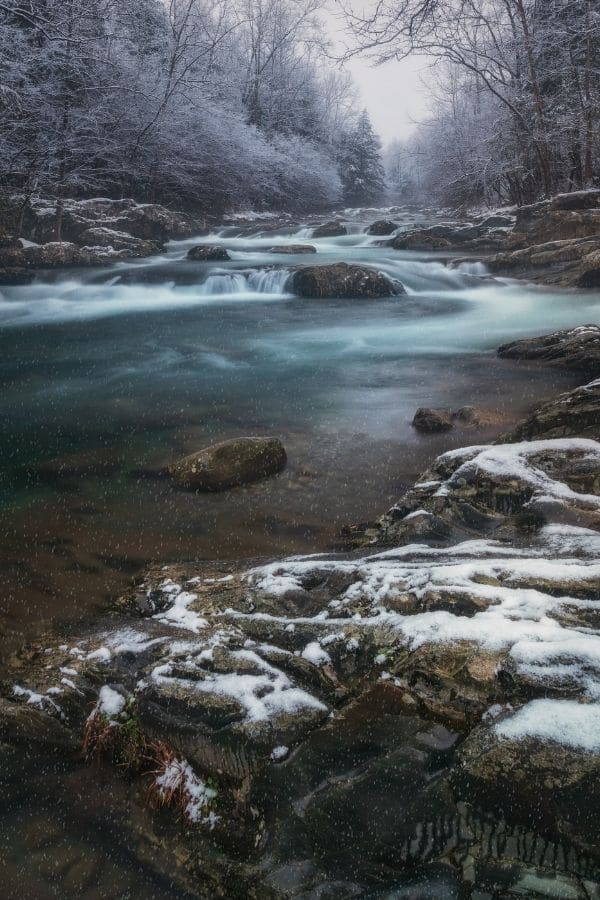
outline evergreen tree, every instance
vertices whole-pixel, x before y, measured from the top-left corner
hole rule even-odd
[[[376,204],[382,200],[385,188],[384,168],[381,157],[381,144],[372,127],[367,111],[363,110],[353,129],[347,132],[341,146],[340,169],[344,201],[349,206],[363,206]]]

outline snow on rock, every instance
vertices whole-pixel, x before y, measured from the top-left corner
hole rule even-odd
[[[302,657],[316,666],[320,666],[325,665],[331,662],[331,658],[327,652],[322,647],[319,643],[315,641],[306,645],[301,654]]]
[[[190,822],[205,824],[212,830],[218,819],[210,808],[217,795],[217,791],[208,785],[196,775],[188,761],[184,759],[173,757],[165,763],[164,768],[155,776],[155,781],[160,797],[167,803],[172,802],[175,797],[180,798],[185,815]]]
[[[600,704],[589,705],[570,700],[536,699],[520,708],[517,712],[494,725],[495,732],[502,738],[516,740],[531,738],[558,743],[571,748],[593,753],[600,754]]]
[[[115,719],[124,711],[126,704],[125,698],[118,692],[112,688],[105,685],[100,689],[96,712],[105,716],[109,721]]]

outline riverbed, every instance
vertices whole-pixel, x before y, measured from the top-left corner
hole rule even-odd
[[[33,285],[0,290],[0,351],[3,451],[0,622],[4,659],[25,640],[35,640],[48,625],[67,631],[103,610],[149,562],[266,556],[319,551],[338,545],[344,524],[368,521],[385,511],[436,454],[452,447],[491,440],[545,398],[578,381],[574,375],[497,359],[494,349],[505,340],[598,320],[600,295],[553,290],[490,277],[482,264],[472,259],[455,266],[450,255],[392,251],[363,230],[377,215],[351,215],[347,237],[314,240],[305,226],[262,231],[260,224],[229,226],[201,238],[171,243],[162,256],[103,269],[40,273]],[[5,891],[9,897],[181,898],[191,897],[176,876],[177,864],[146,845],[143,805],[127,783],[117,783],[103,768],[94,771],[30,747],[25,755],[2,749],[0,837]],[[161,472],[169,462],[208,443],[244,434],[278,435],[288,449],[288,468],[277,478],[221,494],[198,494],[177,490]],[[341,261],[371,265],[401,283],[406,293],[380,300],[302,300],[287,291],[288,274],[294,266]],[[494,411],[496,423],[480,431],[462,427],[441,435],[419,435],[410,424],[417,406],[475,406]],[[226,247],[232,261],[210,264],[187,261],[187,251],[197,243]],[[454,896],[442,873],[428,872],[422,887],[427,896]],[[311,242],[317,254],[292,256],[269,253],[271,246]]]
[[[599,294],[554,291],[489,277],[481,263],[470,260],[454,266],[450,255],[395,251],[363,232],[374,214],[351,217],[345,237],[313,239],[307,227],[228,226],[204,237],[171,243],[162,256],[100,269],[39,274],[32,286],[3,287],[0,296],[0,355],[3,453],[0,621],[5,652],[42,631],[50,621],[73,624],[101,609],[149,562],[204,558],[247,557],[322,550],[336,543],[342,525],[370,520],[386,509],[436,454],[450,447],[489,440],[546,397],[574,383],[572,376],[498,360],[494,349],[505,340],[598,319]],[[287,470],[276,479],[222,494],[198,495],[177,490],[159,473],[168,462],[212,442],[245,434],[277,434],[288,448]],[[376,267],[404,286],[405,294],[377,300],[302,300],[287,291],[288,274],[293,267],[343,261]],[[420,436],[410,425],[417,406],[457,408],[468,404],[499,411],[503,422],[480,432],[461,428],[440,436]],[[230,262],[203,263],[187,260],[188,249],[199,243],[227,248]],[[292,256],[269,253],[271,246],[312,243],[317,254]]]

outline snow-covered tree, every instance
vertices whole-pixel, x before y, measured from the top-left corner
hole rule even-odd
[[[382,200],[385,189],[385,174],[381,156],[381,144],[373,129],[367,111],[363,110],[354,126],[345,133],[342,139],[340,150],[340,172],[343,188],[343,197],[346,205],[356,207],[376,204]]]

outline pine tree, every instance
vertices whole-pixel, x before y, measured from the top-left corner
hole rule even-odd
[[[342,143],[340,162],[340,175],[342,180],[344,201],[348,206],[359,206],[372,205],[380,202],[384,194],[385,186],[384,168],[381,157],[381,144],[372,127],[368,114],[365,109],[358,119],[354,128],[347,133]]]

